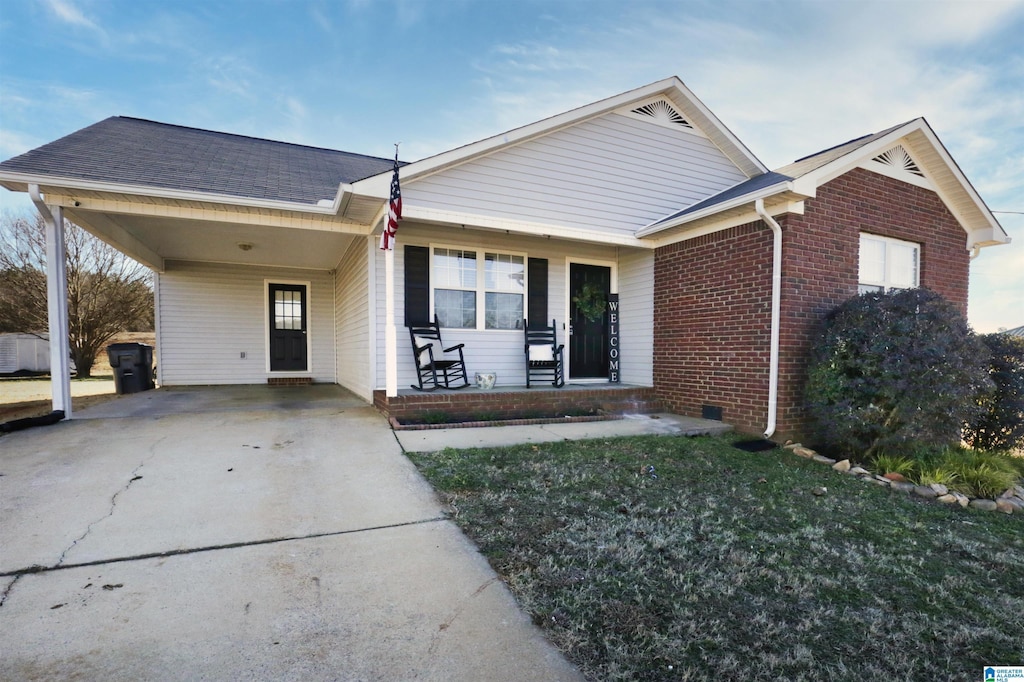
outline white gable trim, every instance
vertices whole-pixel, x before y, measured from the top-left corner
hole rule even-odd
[[[637,103],[642,104],[660,96],[668,101],[689,122],[702,131],[748,178],[768,170],[678,78],[669,78],[494,136],[406,165],[399,170],[403,184],[507,147],[518,144]],[[386,198],[390,188],[391,172],[388,171],[352,184],[355,194]],[[676,101],[687,103],[690,111],[685,111]]]
[[[921,185],[936,192],[967,234],[966,249],[1009,243],[1010,239],[974,188],[924,119],[918,118],[861,147],[822,166],[793,181],[795,191],[809,195],[818,187],[860,166],[878,173],[883,166],[872,160],[898,144],[902,145],[932,185]],[[908,173],[900,175],[896,178],[907,182]]]

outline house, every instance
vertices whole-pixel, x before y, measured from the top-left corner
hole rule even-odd
[[[586,399],[588,391],[617,381],[635,400],[687,414],[721,418],[744,430],[778,436],[798,434],[805,425],[801,396],[805,358],[822,312],[861,290],[925,285],[966,309],[969,260],[982,248],[1010,240],[923,118],[845,143],[771,172],[680,80],[673,77],[401,167],[403,216],[394,252],[377,249],[391,181],[392,160],[120,117],[110,118],[0,164],[0,185],[31,194],[42,212],[65,216],[156,271],[157,360],[163,385],[334,381],[390,413],[481,404],[481,392],[418,394],[406,388],[417,380],[404,323],[438,315],[447,343],[464,343],[468,368],[497,373],[499,388],[525,384],[522,320],[553,320],[565,339],[568,387],[515,398],[494,393],[490,404],[521,410],[554,394]],[[589,322],[577,309],[583,297],[617,298],[617,312]]]

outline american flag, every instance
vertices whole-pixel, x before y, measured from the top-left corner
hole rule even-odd
[[[399,168],[397,155],[396,151],[387,217],[385,226],[381,236],[380,245],[380,250],[393,250],[396,232],[397,232],[398,222],[402,217],[402,203],[399,179]]]

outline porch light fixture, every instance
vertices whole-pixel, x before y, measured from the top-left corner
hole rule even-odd
[[[240,242],[236,244],[240,250],[247,252],[253,249],[254,245],[248,242]]]

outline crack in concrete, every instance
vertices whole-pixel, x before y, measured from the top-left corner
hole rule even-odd
[[[14,586],[23,576],[20,574],[14,576],[13,580],[11,580],[0,594],[0,607],[2,607],[6,601]]]
[[[115,511],[118,497],[129,489],[136,480],[140,480],[142,477],[138,475],[138,471],[144,466],[145,460],[132,470],[128,482],[111,497],[109,510],[105,515],[89,523],[82,535],[77,538],[67,547],[63,550],[54,566],[58,567],[62,566],[68,552],[72,550],[78,543],[86,538],[91,532],[94,526],[111,517]]]
[[[45,573],[63,570],[153,559],[248,547],[281,543],[301,540],[323,538],[439,522],[451,521],[443,516],[406,522],[349,530],[314,533],[298,536],[287,536],[198,547],[140,554],[85,562],[63,564],[59,563],[49,566],[35,565],[10,571],[0,572],[0,578],[7,577],[19,578],[25,575]],[[11,584],[4,594],[10,591]]]
[[[142,476],[138,475],[139,470],[150,460],[156,455],[156,449],[168,436],[163,436],[149,446],[148,456],[146,457],[131,471],[128,482],[111,497],[109,510],[105,515],[89,523],[82,535],[77,538],[67,547],[62,551],[55,565],[57,567],[62,566],[68,552],[72,550],[76,545],[87,537],[91,532],[94,526],[111,517],[116,509],[118,497],[129,489],[136,480],[142,479]]]
[[[427,650],[429,654],[434,654],[439,643],[440,635],[450,628],[455,621],[465,610],[471,601],[477,597],[491,585],[501,580],[500,576],[495,575],[479,586],[469,597],[462,600],[449,618],[439,625],[438,630],[431,638],[431,643]]]

